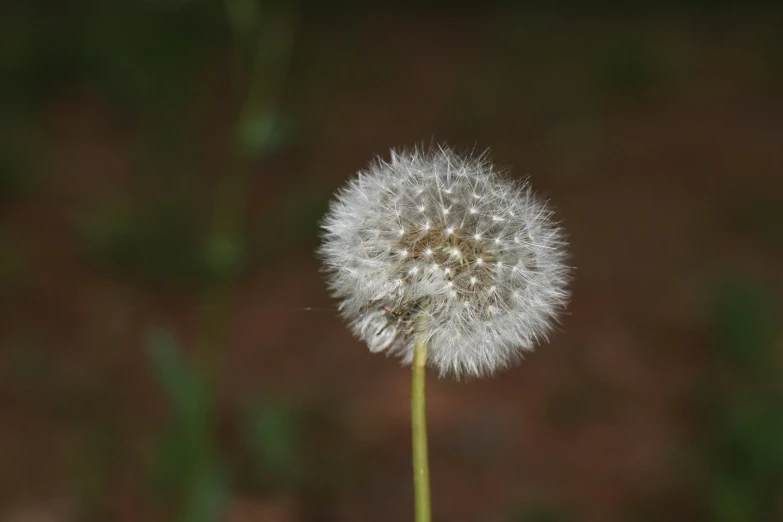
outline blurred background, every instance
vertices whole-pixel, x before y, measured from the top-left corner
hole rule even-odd
[[[687,3],[585,5],[577,2],[477,3],[459,8],[448,2],[302,3],[266,0],[143,0],[116,2],[4,1],[0,15],[0,522],[154,521],[393,522],[412,519],[408,371],[355,341],[337,315],[315,258],[319,222],[334,191],[375,156],[395,147],[445,140],[459,150],[491,148],[493,161],[530,181],[552,204],[570,235],[575,273],[572,304],[556,335],[520,366],[491,379],[463,382],[429,379],[428,396],[434,520],[459,522],[771,522],[783,520],[783,51],[783,11],[771,4]]]

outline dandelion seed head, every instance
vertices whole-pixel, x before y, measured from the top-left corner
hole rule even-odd
[[[405,364],[413,361],[414,331],[419,327],[429,344],[428,364],[437,368],[441,375],[484,376],[511,365],[549,335],[569,296],[565,237],[545,204],[534,195],[528,185],[510,181],[498,173],[484,155],[461,157],[443,145],[432,150],[392,151],[390,159],[379,159],[349,182],[335,197],[323,222],[323,240],[319,253],[324,262],[331,292],[340,302],[340,309],[354,333],[368,344],[370,350],[400,357]],[[428,207],[442,211],[423,215]]]

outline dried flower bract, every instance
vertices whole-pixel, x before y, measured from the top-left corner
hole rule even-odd
[[[323,222],[323,243],[319,251],[324,261],[333,295],[341,301],[340,310],[357,336],[364,340],[372,351],[399,355],[406,364],[412,362],[414,330],[419,329],[429,343],[428,364],[439,369],[441,375],[484,376],[509,365],[548,334],[568,298],[568,267],[564,264],[566,241],[544,203],[535,197],[527,184],[515,183],[498,174],[484,156],[461,158],[444,145],[432,150],[392,151],[390,159],[377,161],[341,189]]]

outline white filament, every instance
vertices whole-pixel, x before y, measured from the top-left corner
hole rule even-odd
[[[569,268],[565,265],[566,240],[545,204],[534,196],[527,184],[518,184],[499,175],[485,157],[460,157],[443,145],[434,150],[393,151],[389,160],[379,159],[347,184],[336,196],[323,222],[323,242],[319,252],[325,263],[330,288],[354,333],[366,342],[372,352],[387,351],[409,364],[413,356],[413,318],[422,313],[427,314],[424,333],[429,343],[428,363],[438,368],[441,375],[485,376],[509,365],[547,336],[568,299]]]

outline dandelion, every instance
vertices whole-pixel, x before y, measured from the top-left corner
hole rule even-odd
[[[415,508],[415,522],[430,522],[430,505],[424,389],[426,365],[435,366],[441,375],[484,377],[510,365],[548,335],[569,296],[564,235],[545,204],[535,197],[528,185],[512,182],[496,172],[485,156],[460,157],[444,145],[432,150],[393,151],[389,160],[378,159],[343,188],[332,203],[323,224],[324,236],[319,252],[324,261],[332,294],[340,301],[340,310],[357,336],[366,342],[371,351],[398,356],[413,368],[411,401]]]
[[[349,183],[333,202],[323,224],[325,232],[320,252],[327,268],[330,287],[354,333],[367,343],[371,351],[399,356],[406,365],[413,361],[416,329],[420,328],[428,349],[427,363],[444,375],[481,377],[490,374],[520,359],[550,332],[568,298],[564,235],[544,203],[535,197],[528,185],[512,182],[497,172],[484,156],[462,158],[443,145],[435,150],[393,151],[388,161],[379,159]]]

